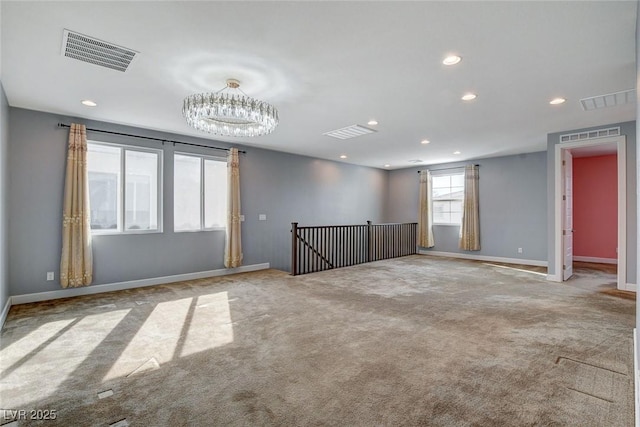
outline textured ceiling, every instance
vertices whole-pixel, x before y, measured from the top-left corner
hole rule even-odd
[[[2,65],[0,77],[11,106],[64,114],[231,142],[376,167],[407,168],[413,158],[428,164],[545,150],[547,133],[635,119],[635,104],[584,112],[579,99],[635,88],[635,2],[197,2],[2,2],[1,6]],[[222,89],[227,78],[239,78],[245,93],[278,106],[281,124],[271,135],[250,139],[217,138],[188,128],[181,114],[182,99],[189,94]],[[62,36],[65,28],[141,52],[126,74],[61,56]],[[332,139],[322,133],[355,124],[366,125],[371,118],[379,121],[375,133],[347,140]],[[447,53],[458,53],[463,59],[457,66],[445,67],[441,62]],[[466,103],[459,99],[467,91],[478,93],[478,99]],[[79,104],[82,99],[93,99],[99,106],[91,109]],[[560,95],[567,103],[551,107],[549,100]],[[421,139],[430,139],[430,145],[420,144]]]

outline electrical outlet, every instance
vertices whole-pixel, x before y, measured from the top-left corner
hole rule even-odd
[[[523,248],[518,248],[517,252],[521,254],[522,252],[523,254]]]
[[[53,281],[54,279],[54,272],[47,272],[46,276],[46,280],[49,281]]]
[[[245,221],[245,217],[244,215],[240,215],[240,221],[243,222]]]

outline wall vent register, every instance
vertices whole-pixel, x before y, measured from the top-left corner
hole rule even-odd
[[[359,125],[355,124],[347,127],[327,132],[322,134],[324,135],[335,138],[344,140],[368,134],[377,132],[378,131]]]
[[[568,142],[585,140],[589,139],[620,135],[620,127],[614,127],[612,128],[607,128],[590,131],[561,135],[560,140],[561,143]]]
[[[63,56],[107,68],[123,72],[127,71],[129,66],[139,53],[133,50],[65,29],[63,34],[62,53]]]
[[[636,92],[634,88],[629,90],[621,91],[613,93],[584,98],[580,100],[581,105],[584,111],[588,111],[621,105],[630,104],[634,103],[636,98]]]

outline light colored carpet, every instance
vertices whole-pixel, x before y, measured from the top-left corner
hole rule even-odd
[[[413,256],[296,277],[272,270],[13,307],[0,336],[0,399],[3,410],[32,410],[56,410],[55,421],[20,420],[17,425],[106,426],[124,419],[132,426],[277,425],[344,425],[521,426],[526,425],[633,426],[632,337],[636,302],[601,292],[614,287],[615,277],[603,271],[577,269],[575,278],[563,284],[547,282],[543,273],[488,263],[421,256]],[[114,393],[101,399],[98,393]]]

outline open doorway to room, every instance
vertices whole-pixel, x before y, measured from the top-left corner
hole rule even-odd
[[[573,209],[573,268],[574,274],[595,279],[595,281],[607,286],[600,286],[609,292],[617,289],[617,229],[618,225],[617,186],[617,148],[615,143],[581,147],[571,150],[573,161],[572,169]]]
[[[584,262],[601,264],[597,269],[615,274],[617,290],[633,290],[626,283],[626,167],[625,136],[619,136],[569,142],[556,145],[555,168],[555,223],[556,275],[550,276],[550,280],[563,281],[572,277],[574,265],[584,268]]]
[[[574,231],[573,240],[573,254],[574,266],[579,262],[612,265],[606,270],[615,273],[617,264],[617,150],[615,144],[607,144],[599,146],[591,146],[572,150],[573,164],[573,227]]]

